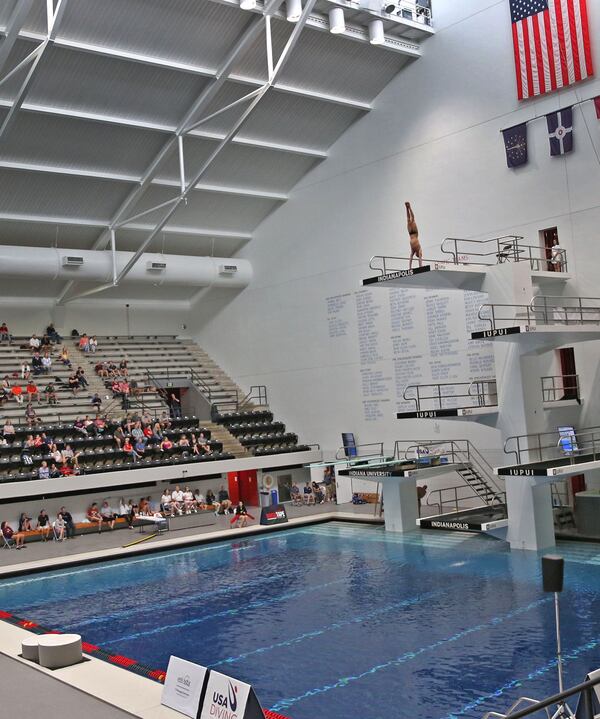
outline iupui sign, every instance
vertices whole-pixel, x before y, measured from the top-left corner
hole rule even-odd
[[[280,504],[262,507],[260,522],[261,525],[270,525],[288,522],[287,514],[284,505]]]
[[[172,656],[169,661],[161,703],[193,719],[264,719],[264,713],[254,691],[250,685],[220,673]]]

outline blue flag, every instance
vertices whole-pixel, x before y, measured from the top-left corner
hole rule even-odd
[[[572,106],[556,112],[546,115],[549,136],[550,148],[550,152],[551,156],[563,155],[573,150],[573,119]]]
[[[527,145],[527,122],[522,124],[502,130],[506,152],[507,164],[509,168],[517,167],[526,164],[528,160]]]

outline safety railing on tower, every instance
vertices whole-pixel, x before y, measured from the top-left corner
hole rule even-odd
[[[507,438],[504,444],[504,450],[505,454],[514,456],[516,464],[522,464],[540,462],[550,462],[554,460],[568,458],[574,464],[577,458],[586,455],[590,455],[590,461],[597,461],[600,457],[600,426],[593,426],[576,431],[569,426],[552,432],[538,433],[511,436]]]
[[[362,460],[365,461],[370,460],[385,459],[384,445],[383,442],[375,442],[342,447],[337,450],[335,456],[335,461],[348,461],[349,463]]]
[[[443,240],[440,249],[449,258],[422,258],[422,264],[429,264],[463,266],[492,266],[497,264],[527,262],[533,272],[547,271],[562,272],[568,271],[566,250],[561,249],[559,254],[553,254],[552,250],[538,245],[525,244],[523,236],[505,235],[485,240],[476,240],[448,237]],[[411,268],[411,258],[407,256],[392,256],[376,255],[370,258],[369,267],[383,275],[406,270],[407,266]],[[417,257],[412,257],[412,264],[417,264]]]
[[[491,331],[521,324],[541,326],[547,325],[600,327],[600,298],[586,297],[545,296],[539,295],[533,297],[529,304],[513,304],[485,303],[480,306],[478,312],[478,319],[489,323]]]
[[[542,397],[544,403],[551,403],[566,400],[575,400],[580,401],[580,391],[579,376],[576,374],[545,376],[541,378]]]
[[[490,407],[497,406],[498,400],[496,379],[483,379],[460,383],[438,383],[415,385],[408,385],[403,392],[403,399],[410,402],[414,402],[416,411],[439,410],[454,408]],[[455,404],[461,400],[464,400],[463,404]]]

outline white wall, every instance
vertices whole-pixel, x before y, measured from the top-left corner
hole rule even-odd
[[[266,383],[274,410],[307,442],[321,442],[328,451],[340,446],[339,432],[354,431],[362,442],[432,436],[473,438],[493,461],[502,460],[500,432],[474,423],[394,420],[394,397],[384,418],[366,420],[361,398],[361,366],[351,332],[342,342],[327,336],[326,297],[356,291],[372,254],[405,254],[408,246],[403,201],[413,202],[425,256],[438,256],[443,237],[483,238],[518,232],[537,245],[539,229],[557,225],[562,246],[568,251],[570,269],[577,274],[577,282],[566,288],[566,294],[596,296],[600,254],[596,250],[600,211],[600,128],[591,102],[575,109],[575,152],[565,158],[550,158],[544,118],[529,125],[529,165],[515,170],[507,170],[500,129],[599,94],[600,82],[594,79],[533,102],[517,102],[508,1],[457,0],[435,3],[436,36],[425,43],[423,57],[401,72],[376,100],[372,111],[354,126],[333,147],[328,158],[298,184],[289,201],[264,222],[241,254],[251,259],[256,275],[250,288],[225,305],[219,295],[207,294],[193,315],[192,328],[201,343],[243,384]],[[578,425],[598,423],[598,343],[576,348],[586,399]],[[588,2],[596,67],[600,67],[600,6]],[[394,373],[391,357],[382,357],[383,375]],[[382,336],[391,330],[383,319],[377,327]],[[540,359],[540,375],[548,370],[549,359]],[[549,427],[557,423],[555,412],[545,420]],[[464,325],[451,328],[458,335],[465,336]],[[424,331],[422,315],[414,332]],[[381,289],[370,291],[379,302]]]

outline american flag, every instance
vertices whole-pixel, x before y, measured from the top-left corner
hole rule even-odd
[[[593,70],[586,0],[509,0],[510,4],[518,95],[519,100],[543,94],[574,83],[593,75]]]

